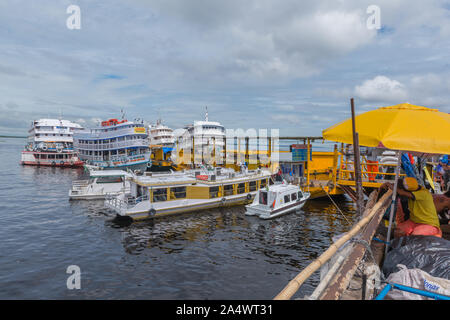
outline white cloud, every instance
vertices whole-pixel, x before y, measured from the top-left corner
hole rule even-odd
[[[403,84],[396,80],[392,80],[385,76],[380,75],[372,79],[364,81],[361,85],[355,87],[355,95],[360,98],[369,101],[377,102],[381,101],[396,102],[400,103],[405,102],[408,96],[407,90]]]

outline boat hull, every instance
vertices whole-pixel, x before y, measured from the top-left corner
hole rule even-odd
[[[44,166],[57,167],[83,167],[84,164],[85,163],[78,158],[76,153],[39,152],[31,151],[22,151],[21,160],[22,165]],[[49,159],[49,156],[68,156],[64,159]]]
[[[251,202],[257,192],[250,192],[252,193],[243,194],[238,196],[234,195],[229,197],[221,198],[205,201],[201,203],[193,203],[191,204],[181,203],[175,206],[162,208],[157,206],[157,202],[153,208],[149,207],[141,211],[130,211],[118,212],[116,208],[108,203],[108,200],[105,201],[105,206],[116,211],[120,217],[128,217],[135,221],[140,220],[149,219],[171,215],[194,212],[210,209],[223,207],[227,207],[247,204]],[[153,213],[150,212],[151,208],[155,210]]]
[[[306,199],[302,200],[297,203],[292,204],[285,207],[274,210],[260,210],[256,211],[255,209],[250,206],[246,206],[247,211],[246,212],[247,215],[256,215],[260,218],[265,220],[275,218],[301,209],[304,205],[306,201]]]

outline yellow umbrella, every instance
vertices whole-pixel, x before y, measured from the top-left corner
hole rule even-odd
[[[356,131],[359,135],[359,142],[362,146],[385,148],[395,150],[411,151],[423,153],[446,154],[450,154],[450,115],[435,109],[412,105],[408,103],[404,103],[398,105],[380,108],[360,114],[355,118],[356,126]],[[344,143],[353,144],[352,125],[351,118],[335,125],[327,129],[323,130],[323,139],[328,140],[335,141]]]

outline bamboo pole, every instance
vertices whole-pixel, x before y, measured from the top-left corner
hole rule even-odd
[[[292,280],[288,284],[273,300],[288,300],[297,292],[300,287],[309,277],[312,273],[316,271],[336,253],[339,249],[341,247],[364,227],[378,211],[385,201],[388,198],[392,195],[392,191],[388,190],[376,204],[372,208],[369,214],[362,219],[348,232],[334,243],[318,258],[309,265]]]

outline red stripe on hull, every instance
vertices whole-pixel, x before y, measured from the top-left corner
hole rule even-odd
[[[74,164],[68,163],[61,164],[59,163],[51,164],[53,163],[42,163],[42,162],[38,164],[37,162],[27,161],[21,161],[21,164],[24,165],[44,166],[63,167],[83,167],[84,163],[82,161],[74,162]]]

